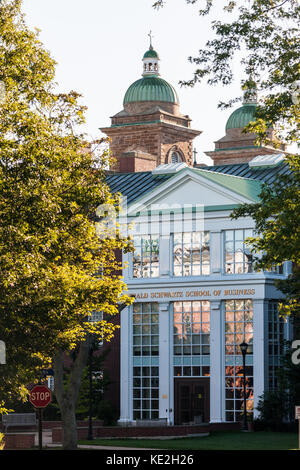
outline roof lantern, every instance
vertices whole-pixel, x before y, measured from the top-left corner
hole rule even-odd
[[[143,77],[130,85],[125,94],[123,102],[124,106],[128,103],[148,101],[153,101],[166,102],[175,104],[179,104],[178,96],[174,87],[165,80],[160,78],[159,69],[159,57],[157,52],[153,49],[152,42],[152,36],[150,31],[150,45],[143,57]]]
[[[159,56],[157,52],[153,49],[152,40],[152,35],[151,30],[148,35],[150,39],[150,43],[149,50],[144,54],[143,59],[143,76],[159,76]]]

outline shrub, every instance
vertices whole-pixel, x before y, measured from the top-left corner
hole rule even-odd
[[[104,426],[115,425],[118,417],[118,414],[109,400],[101,400],[98,405],[97,408],[97,418],[102,419],[104,422]]]

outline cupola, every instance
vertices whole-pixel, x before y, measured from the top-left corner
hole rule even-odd
[[[131,104],[135,105],[134,110],[138,104],[147,102],[151,103],[152,108],[154,104],[161,103],[168,103],[172,106],[165,109],[170,112],[175,113],[175,109],[174,106],[178,107],[179,103],[178,96],[174,87],[165,80],[160,77],[159,68],[159,63],[160,59],[158,54],[154,49],[152,45],[151,36],[150,37],[150,44],[149,48],[145,53],[142,60],[143,62],[143,69],[142,78],[137,80],[129,86],[125,94],[123,102],[124,108],[130,112],[132,108]]]

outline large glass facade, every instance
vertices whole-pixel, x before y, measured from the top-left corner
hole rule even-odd
[[[249,237],[253,236],[253,229],[241,229],[239,230],[224,230],[224,251],[225,257],[224,261],[225,265],[225,274],[235,274],[248,273],[253,272],[253,258],[249,246],[245,245],[245,240]]]
[[[133,367],[133,419],[159,419],[159,367],[143,366],[145,367]]]
[[[152,303],[137,303],[133,304],[132,330],[133,336],[133,419],[157,419],[159,415],[159,325],[158,303]]]
[[[158,304],[154,302],[152,303],[135,303],[133,306],[133,356],[158,356],[159,352],[159,325]]]
[[[210,302],[206,301],[186,301],[182,302],[174,302],[173,307],[173,342],[174,364],[174,376],[209,376],[210,372],[209,362],[210,358]]]
[[[277,387],[277,373],[280,363],[281,357],[284,351],[284,328],[285,320],[279,317],[278,306],[278,301],[268,301],[268,342],[269,364],[269,390],[275,390]]]
[[[253,413],[253,304],[252,300],[247,299],[245,300],[229,300],[224,302],[225,306],[225,417],[226,421],[238,421],[242,419],[242,415],[244,411],[243,376],[243,365],[240,344],[245,341],[248,345],[246,360],[246,383],[247,413]]]
[[[133,278],[150,278],[159,276],[159,235],[144,235],[134,237],[134,244],[135,250],[133,256]]]
[[[189,276],[210,275],[210,241],[209,232],[186,232],[184,233],[174,233],[173,238],[173,270],[174,276]]]

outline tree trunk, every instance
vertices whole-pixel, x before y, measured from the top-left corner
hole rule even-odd
[[[78,436],[77,431],[77,427],[75,409],[76,404],[71,403],[71,399],[69,402],[65,402],[63,407],[61,407],[63,427],[63,450],[73,450],[77,448]]]
[[[64,382],[64,357],[65,355],[63,351],[59,351],[54,359],[54,392],[61,412],[63,425],[63,450],[72,450],[77,448],[78,437],[77,432],[76,415],[75,411],[81,383],[82,373],[87,361],[89,349],[89,344],[87,340],[86,342],[80,344],[79,351],[75,359],[72,364],[70,372],[70,379],[66,385]]]

